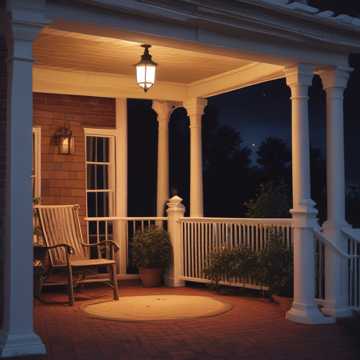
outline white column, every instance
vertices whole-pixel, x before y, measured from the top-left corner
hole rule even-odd
[[[35,354],[43,354],[47,351],[39,336],[35,334],[33,327],[33,278],[32,219],[32,109],[32,42],[45,23],[44,19],[40,12],[41,8],[36,9],[42,2],[34,1],[27,5],[26,12],[16,7],[17,1],[7,2],[7,9],[11,14],[7,20],[6,29],[8,56],[7,71],[8,75],[7,112],[7,192],[4,231],[2,235],[4,267],[3,272],[3,319],[0,337],[0,356],[5,357]]]
[[[182,203],[182,199],[178,196],[174,196],[169,200],[167,204],[168,208],[167,210],[168,218],[168,230],[172,246],[173,254],[172,259],[172,263],[168,271],[165,282],[167,286],[176,287],[181,287],[185,285],[185,282],[180,278],[183,274],[183,261],[182,255],[183,251],[182,247],[181,230],[181,224],[179,223],[179,219],[184,216],[185,208]]]
[[[344,137],[343,114],[343,94],[347,84],[350,69],[346,68],[338,68],[334,69],[323,70],[319,72],[326,92],[326,111],[327,115],[326,120],[326,158],[327,180],[327,220],[323,226],[325,237],[347,253],[347,243],[346,238],[341,231],[342,228],[351,226],[345,221],[345,179],[344,156]],[[325,304],[323,311],[328,314],[336,317],[349,316],[352,314],[351,310],[348,305],[347,261],[331,248],[328,245],[325,250]]]
[[[127,98],[117,98],[116,101],[116,150],[116,165],[115,169],[116,175],[116,202],[115,206],[116,216],[121,217],[127,217],[128,193],[128,140],[127,117]],[[116,240],[120,247],[119,256],[117,260],[117,269],[120,275],[126,275],[128,254],[127,231],[127,222],[115,222],[114,227],[116,236]]]
[[[292,321],[307,324],[320,324],[332,322],[334,319],[324,317],[318,308],[315,302],[315,253],[313,229],[317,226],[317,211],[314,206],[316,204],[311,200],[310,185],[310,159],[309,136],[308,105],[308,88],[312,84],[313,72],[313,67],[309,65],[298,65],[286,69],[286,81],[291,90],[292,112],[292,162],[293,196],[293,209],[291,210],[293,221],[294,263],[294,300],[291,309],[286,313],[286,318]]]
[[[190,120],[190,217],[203,217],[203,182],[202,159],[202,116],[208,100],[200,98],[192,98],[183,103],[183,105],[186,109]]]
[[[157,160],[157,216],[160,217],[164,216],[165,208],[166,203],[169,198],[169,120],[172,108],[171,104],[165,101],[153,101],[152,108],[157,113],[158,129],[158,137]]]

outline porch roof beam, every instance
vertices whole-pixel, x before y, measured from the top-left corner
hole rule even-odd
[[[227,92],[273,80],[283,78],[284,74],[283,67],[276,65],[261,63],[252,63],[239,68],[204,79],[194,82],[189,85],[188,94],[189,98],[198,97],[208,97],[218,95]]]
[[[154,99],[174,101],[181,101],[187,97],[187,88],[185,84],[158,81],[154,87],[149,92],[145,93],[136,83],[135,76],[124,75],[82,71],[60,68],[53,68],[33,65],[33,92],[89,96],[115,98],[122,98]]]
[[[74,95],[92,96],[116,98],[119,97],[149,99],[172,101],[184,101],[189,98],[200,97],[204,98],[272,80],[284,77],[283,68],[276,65],[257,63],[253,63],[245,66],[188,84],[177,83],[158,81],[154,87],[150,91],[146,93],[136,85],[134,76],[83,71],[79,71],[68,69],[47,67],[36,65],[33,66],[33,73],[34,77],[33,86],[33,92],[52,93]]]

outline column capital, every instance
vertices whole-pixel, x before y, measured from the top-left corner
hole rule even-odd
[[[187,112],[190,117],[191,115],[192,114],[198,114],[202,115],[207,104],[207,99],[203,98],[191,98],[183,102],[183,105]]]
[[[320,77],[322,81],[324,90],[327,90],[331,88],[336,88],[345,89],[347,85],[350,74],[353,70],[351,67],[334,67],[332,68],[318,69],[317,73]]]
[[[15,59],[27,61],[32,61],[32,43],[44,26],[50,25],[51,21],[46,18],[45,13],[46,0],[34,0],[27,2],[19,0],[13,0],[7,2],[6,10],[7,14],[5,21],[5,35],[9,50],[9,59]]]
[[[207,103],[207,99],[203,98],[192,98],[183,102],[183,105],[186,110],[188,115],[190,119],[190,126],[192,127],[196,127],[200,126],[201,118],[204,112],[204,108],[206,107]]]
[[[296,65],[285,67],[285,73],[286,81],[287,85],[291,88],[296,87],[307,87],[311,86],[314,73],[314,66],[310,64],[296,64]]]
[[[157,120],[159,124],[163,123],[167,124],[170,118],[171,113],[175,107],[175,104],[171,103],[172,102],[155,100],[152,103],[152,108],[157,114]]]

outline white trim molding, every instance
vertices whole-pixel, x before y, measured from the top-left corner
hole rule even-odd
[[[33,92],[75,95],[92,96],[112,98],[127,98],[156,99],[161,99],[173,101],[180,101],[187,96],[187,88],[185,84],[158,81],[154,87],[149,92],[145,93],[136,83],[134,76],[126,75],[92,72],[60,68],[56,68],[33,65]]]
[[[191,83],[189,87],[188,95],[190,98],[195,97],[208,97],[217,95],[242,88],[282,78],[285,76],[282,66],[263,63],[253,62],[253,63],[243,66],[237,69],[226,72]]]
[[[222,73],[187,84],[158,81],[154,87],[150,91],[146,93],[136,85],[134,76],[126,75],[94,72],[75,70],[64,68],[57,68],[33,65],[33,91],[45,93],[91,96],[114,98],[134,98],[175,102],[182,102],[190,98],[201,97],[207,97],[216,95],[284,77],[283,67],[276,65],[261,63],[251,63],[240,68]]]

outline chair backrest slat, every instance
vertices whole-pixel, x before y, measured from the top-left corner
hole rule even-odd
[[[43,236],[47,246],[51,246],[61,244],[69,244],[74,250],[74,258],[87,258],[87,252],[83,245],[82,246],[83,239],[79,217],[79,205],[53,205],[37,205],[34,207],[37,212],[39,218]],[[49,250],[50,261],[52,265],[64,265],[66,262],[66,257],[64,249],[60,248]]]

